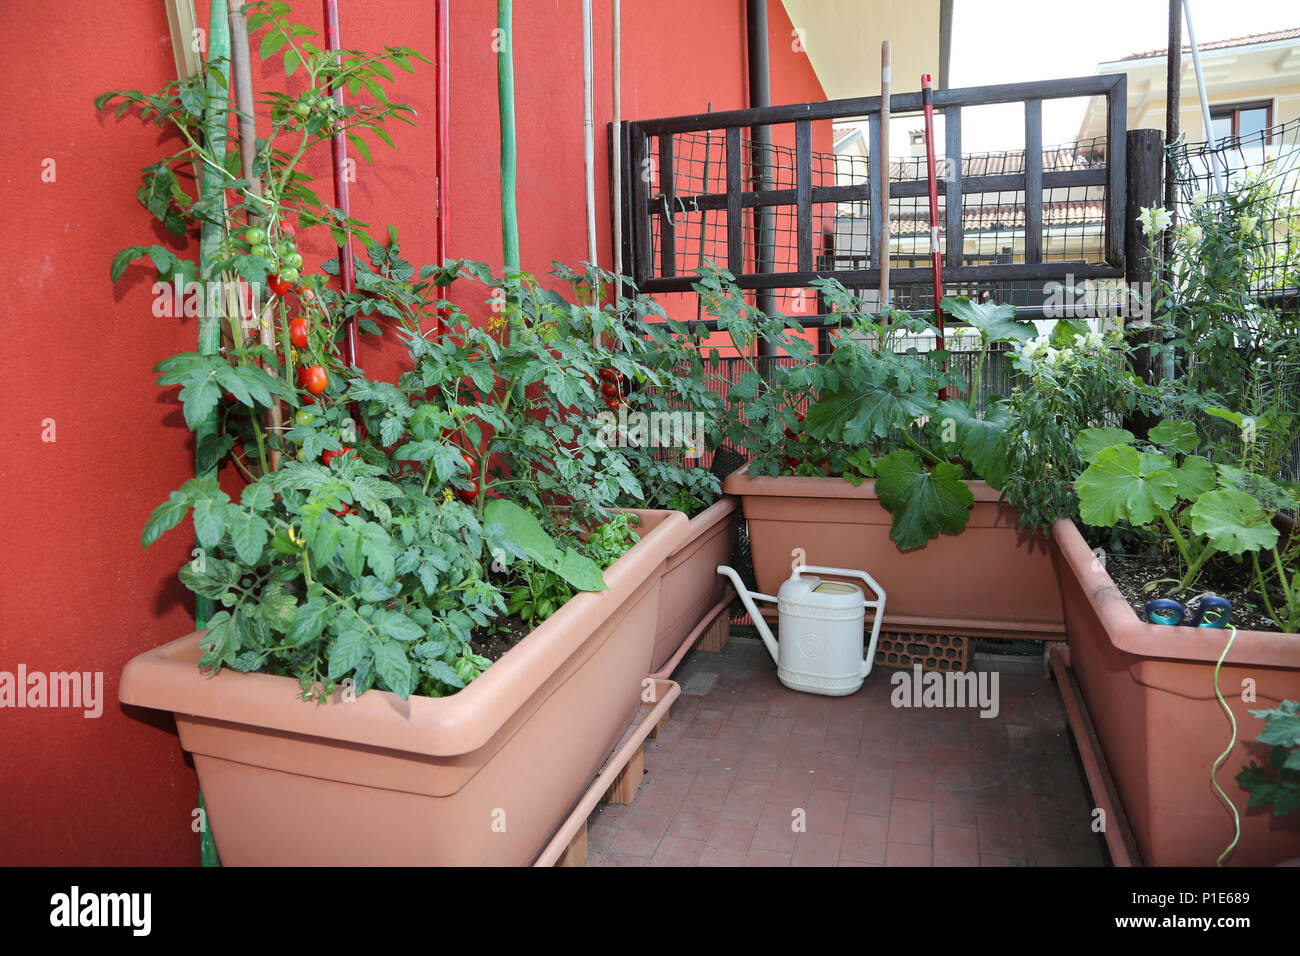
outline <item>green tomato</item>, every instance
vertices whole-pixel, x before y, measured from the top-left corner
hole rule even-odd
[[[302,462],[306,461],[307,457],[306,453],[304,449],[300,447],[297,451],[295,456],[297,461]]]
[[[266,234],[264,230],[258,227],[254,227],[246,230],[244,236],[247,242],[251,245],[257,245],[265,242]]]
[[[295,283],[299,280],[300,276],[298,269],[293,268],[283,270],[279,273],[279,277],[282,281],[290,283]]]
[[[300,101],[294,104],[293,109],[296,114],[301,117],[305,117],[310,114],[312,109],[311,105],[304,101]]]
[[[250,246],[249,254],[256,257],[265,258],[267,257],[270,251],[266,245],[261,243],[257,243]]]
[[[285,261],[291,269],[300,269],[303,263],[302,256],[295,252],[285,256]]]
[[[294,420],[297,425],[307,425],[314,421],[315,415],[306,409],[300,409],[296,412]]]

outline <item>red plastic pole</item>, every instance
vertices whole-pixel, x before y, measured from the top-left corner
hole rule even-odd
[[[449,152],[447,146],[449,139],[450,117],[449,90],[449,0],[438,0],[436,24],[436,109],[437,115],[436,204],[437,216],[435,250],[436,262],[439,267],[447,260],[446,247],[448,215]],[[444,330],[444,311],[440,309],[436,325],[436,333],[441,335]],[[446,287],[439,287],[437,291],[439,298],[446,298]]]
[[[346,175],[347,157],[346,143],[342,132],[336,132],[332,138],[333,175],[336,204],[345,216],[350,217],[350,202],[348,184]],[[349,233],[339,251],[339,272],[342,290],[347,294],[355,290],[355,273],[352,238]],[[327,47],[332,51],[340,50],[337,0],[323,0]],[[355,315],[347,321],[344,340],[344,358],[351,365],[356,366],[357,344],[357,329]],[[343,92],[340,86],[331,90],[335,102],[341,106],[343,102]]]
[[[942,258],[941,254],[937,183],[933,125],[934,113],[932,98],[932,74],[926,73],[921,77],[928,181],[932,277],[934,304],[938,332],[937,346],[940,351],[945,347],[943,314],[940,304],[942,297]],[[940,390],[940,400],[946,399],[946,388]]]

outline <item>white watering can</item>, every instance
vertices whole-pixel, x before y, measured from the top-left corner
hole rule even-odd
[[[886,600],[884,589],[865,571],[814,566],[796,566],[791,577],[782,584],[776,597],[747,590],[734,568],[720,565],[716,572],[729,578],[749,613],[777,667],[780,682],[794,690],[840,697],[857,691],[872,668]],[[778,642],[755,604],[754,599],[777,603],[779,612],[778,629],[782,640]],[[876,601],[866,601],[862,590],[854,584],[825,580],[809,572],[862,579],[876,595]],[[871,637],[864,658],[861,653],[866,608],[874,609]]]

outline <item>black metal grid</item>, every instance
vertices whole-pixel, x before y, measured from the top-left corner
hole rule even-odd
[[[869,288],[879,283],[879,170],[873,169],[870,152],[880,150],[879,97],[641,121],[627,124],[627,251],[638,286],[649,292],[686,291],[704,258],[731,269],[744,289],[804,287],[816,275],[834,274],[851,287]],[[945,117],[945,134],[936,151],[941,172],[939,214],[943,227],[946,288],[958,293],[985,292],[1025,304],[1041,302],[1044,280],[1074,275],[1076,280],[1123,276],[1124,130],[1125,81],[1119,75],[935,92],[935,109]],[[892,288],[903,291],[904,307],[928,300],[930,222],[924,157],[916,156],[889,164]],[[961,155],[961,115],[967,107],[974,116],[983,104],[1023,102],[1027,148],[1022,151],[963,155],[961,163],[946,164],[945,155]],[[1044,149],[1041,142],[1043,101],[1089,95],[1105,96],[1108,114],[1106,136]],[[857,121],[869,146],[867,156],[810,149],[828,121]],[[896,118],[916,114],[921,95],[904,93],[893,98]],[[958,210],[948,209],[948,196],[960,194]]]

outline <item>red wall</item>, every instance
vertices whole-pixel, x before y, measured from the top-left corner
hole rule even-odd
[[[121,87],[153,91],[175,75],[167,23],[160,3],[91,4],[69,0],[9,0],[0,6],[0,60],[22,96],[4,111],[1,162],[11,227],[0,232],[0,258],[11,283],[3,315],[5,416],[0,462],[6,532],[0,559],[0,671],[103,671],[104,715],[86,720],[79,710],[0,709],[0,864],[188,864],[198,859],[190,812],[197,806],[196,782],[167,716],[122,708],[116,701],[117,675],[134,654],[184,634],[192,627],[192,604],[174,577],[192,545],[176,531],[144,553],[139,533],[151,509],[192,473],[192,445],[173,390],[155,387],[150,367],[173,352],[194,348],[195,321],[154,318],[148,272],[136,266],[116,288],[108,280],[112,253],[131,243],[168,241],[134,199],[140,167],[161,155],[157,130],[95,113],[91,101],[98,92]],[[579,0],[516,0],[515,9],[520,228],[523,268],[544,274],[554,258],[574,265],[585,257]],[[623,5],[624,114],[636,118],[745,106],[744,0],[627,0]],[[450,254],[501,263],[493,3],[453,3],[452,20]],[[374,167],[359,163],[352,210],[381,236],[390,221],[398,227],[407,257],[419,263],[433,258],[433,67],[399,75],[398,97],[419,109],[419,126],[397,128],[397,153],[377,144]],[[341,29],[346,46],[410,45],[433,56],[433,4],[424,0],[341,0]],[[610,6],[596,3],[598,224],[603,266],[612,264],[603,125],[610,119]],[[805,57],[789,50],[789,25],[779,0],[770,0],[774,103],[823,98]],[[367,347],[361,362],[372,369],[394,370],[401,357]],[[320,4],[299,0],[297,18],[321,30]],[[329,195],[327,159],[309,166]],[[55,419],[55,442],[41,441],[46,419]],[[331,250],[307,248],[308,265],[320,262]],[[45,159],[54,159],[54,182],[42,182]]]

